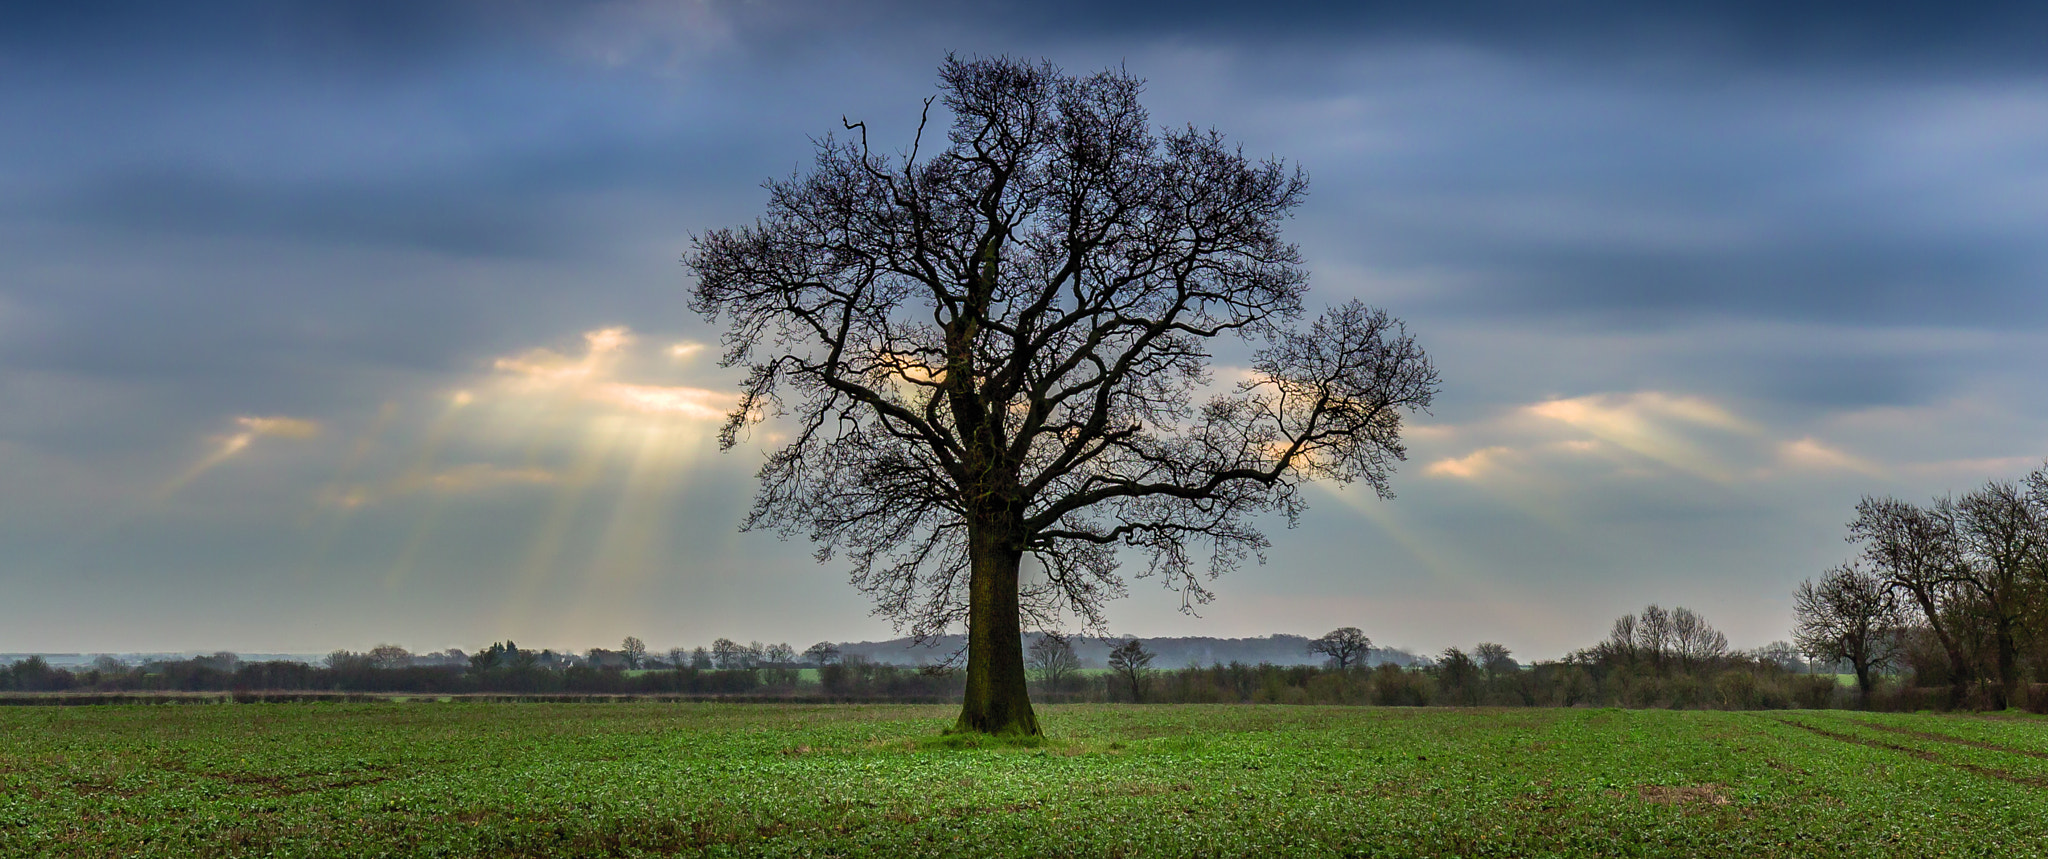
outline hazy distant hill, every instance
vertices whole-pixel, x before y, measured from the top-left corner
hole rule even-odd
[[[99,656],[110,656],[128,665],[141,665],[151,662],[171,662],[212,655],[215,651],[184,651],[180,652],[133,652],[85,653],[67,652],[63,653],[41,652],[0,653],[0,667],[31,657],[40,657],[52,667],[65,668],[90,667]],[[237,653],[237,659],[242,662],[287,661],[317,665],[326,654],[258,653]]]
[[[1164,669],[1232,663],[1290,665],[1322,664],[1324,658],[1306,651],[1310,638],[1296,635],[1278,634],[1267,637],[1238,639],[1202,637],[1144,638],[1145,648],[1158,656],[1151,666]],[[943,662],[966,644],[964,635],[948,635],[917,646],[910,637],[878,642],[840,643],[841,653],[862,655],[877,662],[902,665],[917,665]],[[1109,651],[1119,639],[1076,637],[1073,644],[1084,668],[1105,668]],[[1374,665],[1385,661],[1407,666],[1418,660],[1404,650],[1373,648],[1369,661]],[[1040,636],[1027,632],[1024,643],[1027,648]]]

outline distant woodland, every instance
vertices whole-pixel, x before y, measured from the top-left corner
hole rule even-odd
[[[1746,709],[1856,705],[1853,687],[1838,683],[1832,666],[1809,665],[1784,643],[1750,653],[1729,652],[1722,637],[1691,612],[1650,608],[1630,622],[1638,630],[1676,615],[1689,636],[1606,641],[1560,660],[1521,665],[1506,648],[1488,642],[1423,658],[1375,649],[1342,665],[1310,649],[1323,639],[1290,636],[1243,640],[1271,650],[1271,660],[1199,663],[1193,654],[1230,649],[1230,639],[1082,640],[1035,636],[1030,659],[1034,698],[1046,702],[1365,704],[1388,706],[1609,706]],[[357,695],[504,696],[533,699],[555,696],[670,696],[687,698],[952,701],[961,693],[962,673],[945,665],[943,641],[925,665],[883,663],[877,656],[910,652],[903,641],[814,647],[801,654],[786,646],[725,645],[654,655],[638,652],[630,646],[572,654],[527,650],[505,641],[471,654],[454,651],[417,655],[387,645],[365,653],[337,652],[318,664],[279,660],[245,662],[228,653],[131,665],[107,657],[92,666],[54,667],[35,657],[0,670],[0,689],[14,702],[90,702],[107,696],[220,693],[258,700]],[[1939,693],[1918,698],[1902,694],[1878,701],[1918,707],[1941,701]]]

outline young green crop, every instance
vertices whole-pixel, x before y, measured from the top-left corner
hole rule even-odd
[[[1761,713],[1583,710],[1453,710],[1224,706],[1053,706],[1044,714],[1052,738],[1036,746],[943,739],[950,707],[671,704],[418,704],[0,708],[0,856],[506,856],[779,855],[910,856],[1294,855],[1415,856],[2037,856],[2048,842],[2048,723],[2037,719],[1793,712]]]

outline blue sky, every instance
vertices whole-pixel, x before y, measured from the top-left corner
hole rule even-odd
[[[727,637],[801,643],[892,635],[836,567],[812,563],[806,546],[735,531],[760,449],[717,453],[711,432],[736,380],[699,347],[718,335],[684,307],[689,236],[756,216],[765,179],[790,175],[843,116],[868,122],[880,141],[906,141],[945,52],[1045,57],[1077,73],[1119,64],[1143,79],[1156,122],[1207,126],[1308,170],[1312,194],[1288,228],[1312,270],[1315,303],[1360,297],[1407,320],[1445,378],[1435,413],[1417,419],[1392,502],[1355,489],[1320,493],[1298,529],[1274,528],[1269,563],[1227,575],[1199,619],[1141,580],[1109,611],[1114,629],[1145,635],[1250,635],[1361,626],[1379,642],[1427,651],[1489,639],[1539,659],[1594,642],[1614,616],[1652,602],[1697,608],[1742,647],[1787,637],[1792,587],[1850,554],[1842,526],[1862,493],[1921,498],[2027,472],[2048,455],[2048,105],[2048,14],[2031,5],[1718,4],[1357,4],[1341,12],[1276,4],[1059,4],[621,2],[61,4],[0,9],[0,449],[0,650],[472,648],[494,639],[579,649],[638,635],[657,648]]]

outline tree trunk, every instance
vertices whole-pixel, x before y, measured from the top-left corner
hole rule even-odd
[[[2014,706],[2015,702],[2024,700],[2021,693],[2017,657],[2018,644],[2013,629],[2015,623],[2001,614],[1996,625],[1994,639],[1996,651],[1996,665],[1999,675],[1999,686],[1993,708],[2001,710]]]
[[[970,523],[970,598],[968,628],[968,663],[963,707],[955,731],[1036,736],[1041,733],[1030,703],[1024,661],[1018,595],[1021,549],[1002,528],[977,523]]]
[[[1918,604],[1950,662],[1950,683],[1949,710],[1960,710],[1964,705],[1967,695],[1967,686],[1971,674],[1968,663],[1959,643],[1940,620],[1937,606],[1933,598],[1924,591],[1916,589],[1910,592]]]
[[[1957,645],[1945,641],[1950,662],[1951,676],[1949,710],[1960,710],[1965,706],[1967,699],[1967,689],[1971,674],[1967,659]]]

